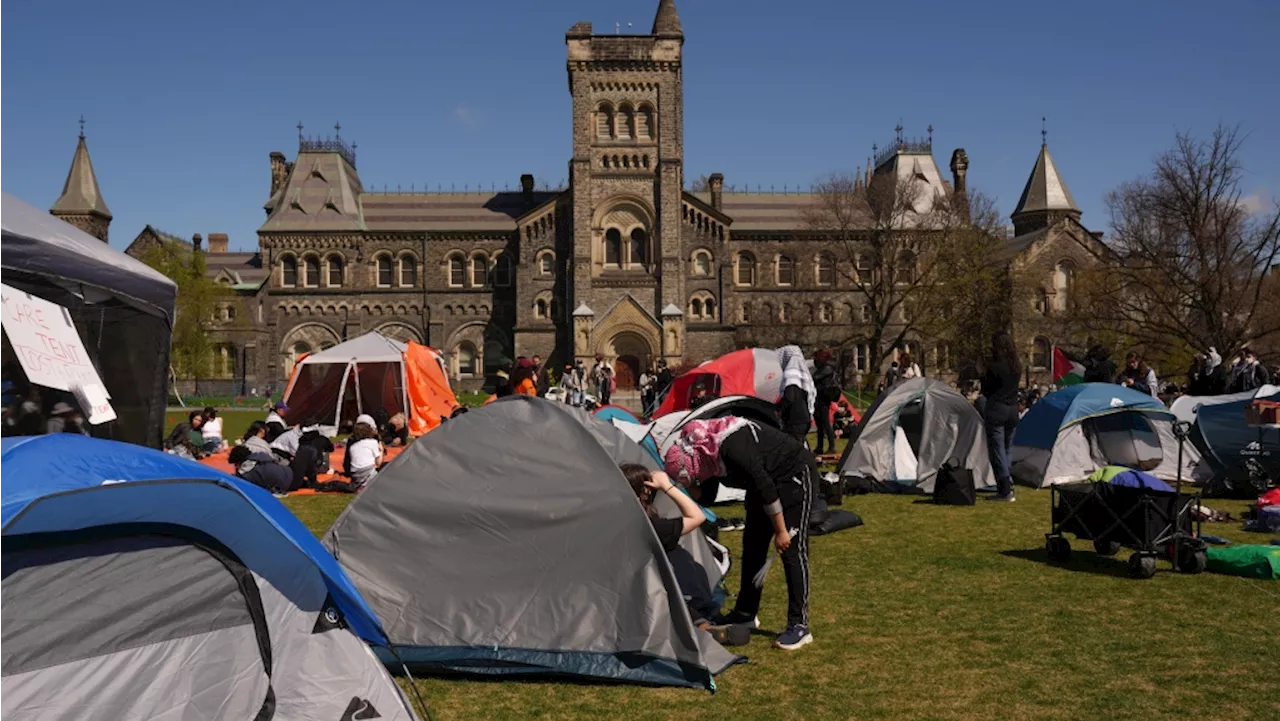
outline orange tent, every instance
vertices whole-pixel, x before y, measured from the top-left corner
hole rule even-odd
[[[449,384],[444,362],[440,354],[430,348],[413,342],[405,343],[372,332],[333,347],[305,356],[297,361],[283,400],[290,407],[286,415],[290,423],[331,425],[341,427],[354,421],[357,415],[383,409],[391,416],[402,411],[408,416],[410,434],[420,435],[439,425],[442,418],[448,418],[459,405]]]

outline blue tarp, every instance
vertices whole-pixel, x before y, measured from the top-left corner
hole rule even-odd
[[[1014,445],[1052,450],[1061,430],[1084,419],[1120,412],[1137,412],[1154,414],[1173,419],[1173,413],[1158,400],[1149,395],[1120,385],[1105,383],[1088,383],[1069,386],[1048,394],[1028,410],[1018,424],[1014,438]]]
[[[0,486],[2,535],[64,531],[124,523],[169,523],[200,530],[225,544],[252,570],[267,579],[292,576],[309,564],[319,571],[334,602],[353,631],[370,643],[385,645],[388,641],[375,615],[340,566],[312,534],[290,511],[267,491],[199,463],[135,445],[71,434],[0,439],[0,463],[3,467],[3,482]]]

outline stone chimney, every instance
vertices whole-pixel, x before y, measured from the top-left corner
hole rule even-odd
[[[524,200],[526,206],[532,207],[533,203],[533,196],[535,184],[534,176],[531,174],[523,174],[520,179],[522,192]]]
[[[223,233],[209,233],[208,240],[209,253],[216,254],[227,253],[229,250],[229,238],[227,234]]]
[[[192,244],[193,250],[198,252],[202,250],[202,245],[203,239],[201,233],[195,233],[192,237]]]
[[[270,153],[271,178],[271,186],[269,196],[274,196],[279,190],[287,178],[287,163],[284,154],[278,151],[274,151]]]
[[[708,185],[710,191],[711,203],[712,207],[718,211],[722,211],[722,198],[724,175],[716,171],[709,176]]]
[[[950,168],[953,176],[953,189],[956,194],[960,195],[967,194],[966,179],[968,164],[967,154],[963,148],[958,148],[953,153],[950,164]]]

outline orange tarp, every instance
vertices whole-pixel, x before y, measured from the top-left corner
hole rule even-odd
[[[438,426],[443,418],[447,419],[459,405],[446,377],[438,355],[434,350],[411,341],[407,346],[404,357],[407,392],[411,409],[409,416],[409,430],[411,435],[419,436]]]
[[[350,480],[339,475],[345,459],[345,446],[336,447],[330,455],[330,467],[333,472],[319,475],[317,481],[322,482]],[[203,457],[199,462],[223,472],[234,475],[234,469],[229,462],[229,450]],[[404,451],[407,446],[395,446],[385,448],[383,463],[388,462]]]

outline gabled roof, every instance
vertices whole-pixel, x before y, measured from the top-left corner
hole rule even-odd
[[[300,150],[293,168],[281,191],[268,202],[271,212],[260,231],[324,231],[365,230],[359,199],[363,190],[359,176],[344,154],[336,150],[305,150]]]
[[[1042,144],[1036,163],[1024,189],[1017,206],[1012,215],[1015,216],[1026,213],[1055,210],[1081,212],[1056,167],[1046,145]]]
[[[87,148],[85,137],[82,132],[79,138],[71,166],[68,173],[61,196],[57,200],[50,209],[54,214],[96,214],[108,218],[112,216],[102,195]]]

